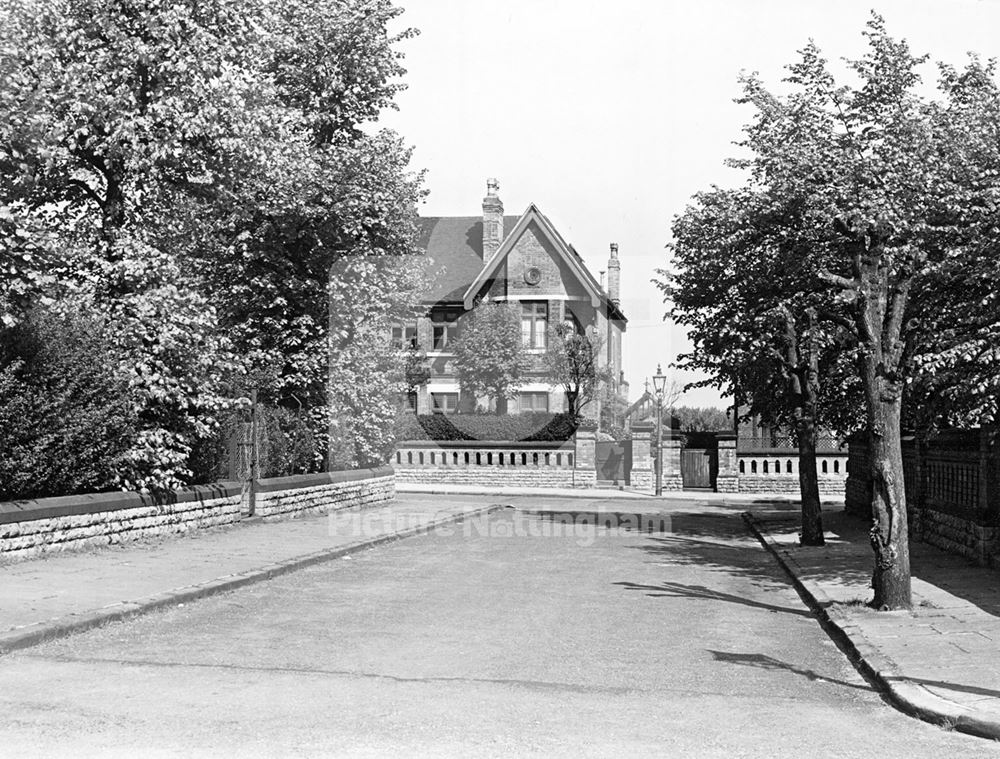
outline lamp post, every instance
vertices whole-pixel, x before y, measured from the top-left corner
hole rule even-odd
[[[666,377],[662,372],[661,365],[657,365],[657,373],[653,378],[653,382],[656,401],[657,415],[656,439],[657,441],[655,469],[655,496],[662,496],[662,416]]]

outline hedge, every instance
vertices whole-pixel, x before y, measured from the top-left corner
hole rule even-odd
[[[424,415],[402,414],[398,417],[395,430],[397,440],[428,440],[441,441],[456,440],[523,441],[528,442],[563,441],[571,438],[578,427],[569,415],[536,412],[513,415],[472,414],[447,415],[435,414]]]

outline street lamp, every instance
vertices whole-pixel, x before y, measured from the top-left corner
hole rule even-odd
[[[662,409],[666,384],[666,376],[662,374],[661,364],[657,365],[657,373],[653,378],[653,382],[656,401],[657,413],[657,427],[656,431],[657,439],[657,447],[655,495],[662,496],[662,463],[663,459],[662,452]]]

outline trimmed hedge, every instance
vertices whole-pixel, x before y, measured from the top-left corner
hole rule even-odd
[[[515,415],[471,414],[448,415],[434,414],[424,415],[402,414],[398,417],[395,430],[397,441],[415,440],[454,441],[471,440],[543,442],[548,441],[564,441],[570,439],[576,431],[576,425],[568,414],[536,413],[523,413]]]

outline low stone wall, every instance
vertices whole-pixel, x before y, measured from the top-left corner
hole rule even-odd
[[[998,536],[996,526],[980,524],[967,518],[925,508],[923,509],[911,509],[908,513],[910,524],[911,536],[918,537],[921,541],[955,554],[963,556],[980,565],[989,564],[991,551],[996,544]]]
[[[912,436],[903,436],[902,445],[908,524],[911,539],[922,541],[967,558],[979,564],[996,564],[1000,545],[1000,487],[1000,458],[988,431],[974,430],[949,430],[922,441]],[[871,517],[871,474],[867,437],[857,434],[850,439],[849,478],[846,499],[846,511],[867,518]]]
[[[323,473],[262,480],[257,489],[256,514],[267,519],[272,519],[292,515],[333,511],[344,508],[359,508],[393,500],[395,496],[395,477],[391,466],[380,469]]]
[[[236,481],[177,490],[167,502],[147,495],[118,492],[0,503],[0,559],[23,559],[46,553],[118,544],[143,538],[177,535],[196,530],[236,523],[245,518],[242,506],[243,485]],[[325,511],[368,505],[392,499],[395,495],[392,468],[306,475],[259,481],[257,491],[257,514],[270,518],[314,511]]]
[[[738,477],[738,491],[729,491],[729,492],[752,493],[800,494],[801,490],[798,476],[777,475],[763,476],[742,476]],[[846,476],[827,476],[819,475],[818,479],[819,491],[821,495],[841,496],[845,493]]]
[[[397,481],[405,483],[477,485],[495,487],[593,488],[596,484],[596,471],[594,457],[594,437],[592,432],[578,432],[576,441],[535,443],[476,441],[463,442],[451,441],[432,442],[414,441],[398,443],[392,459]]]
[[[800,494],[798,452],[784,449],[736,451],[736,489],[719,492]],[[828,496],[844,496],[848,478],[848,452],[838,453],[818,453],[816,459],[817,476],[820,495]],[[732,482],[725,482],[727,488],[733,488]],[[720,462],[720,474],[723,469]]]

